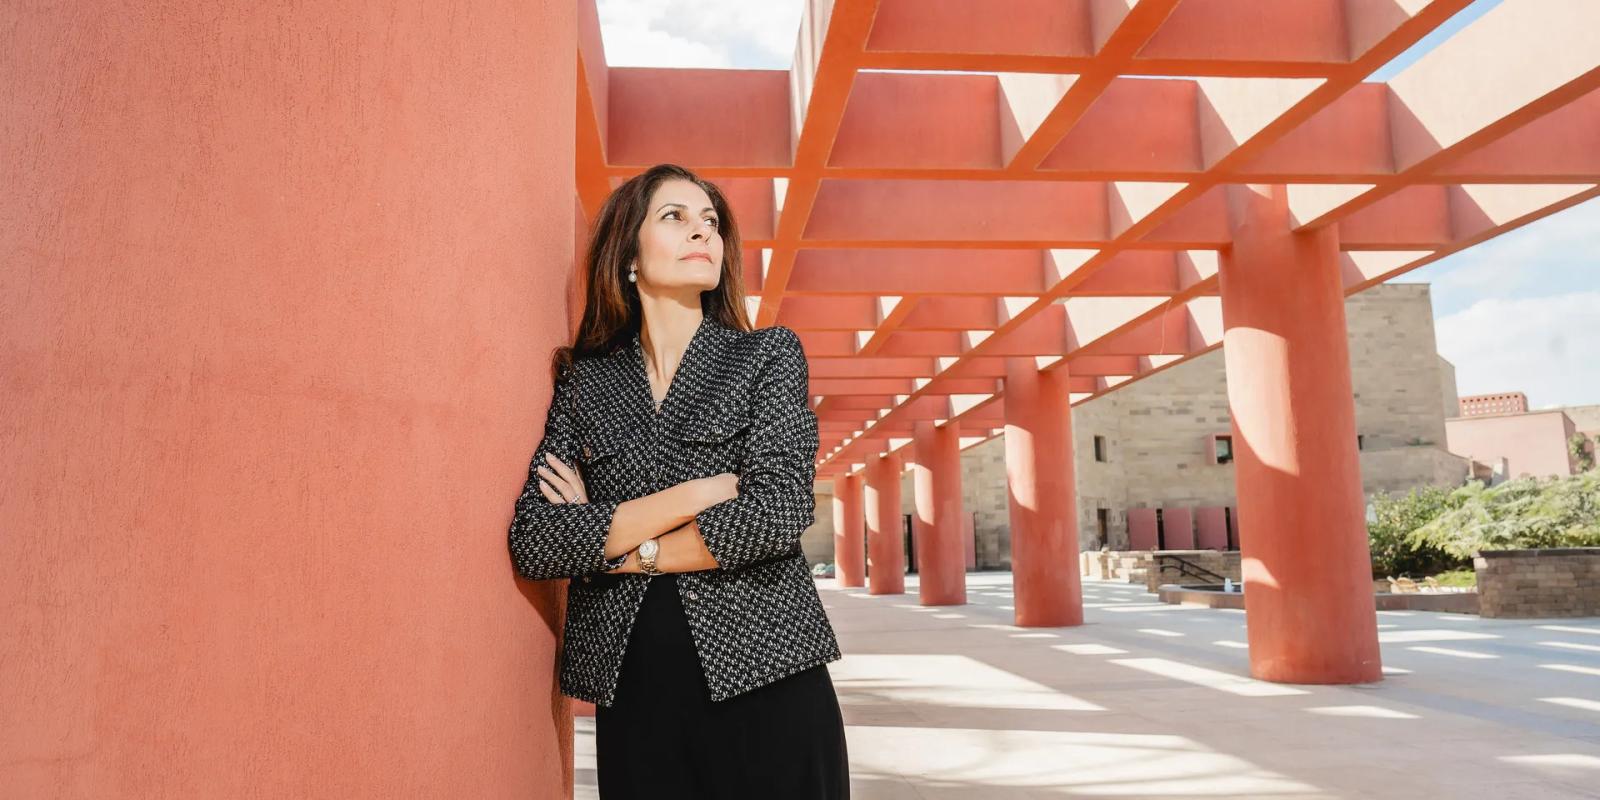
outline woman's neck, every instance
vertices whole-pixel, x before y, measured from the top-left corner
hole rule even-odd
[[[703,320],[704,313],[697,304],[692,307],[671,301],[650,303],[647,298],[641,298],[642,317],[640,339],[646,362],[663,385],[669,382],[694,334]]]

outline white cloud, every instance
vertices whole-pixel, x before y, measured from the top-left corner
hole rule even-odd
[[[1531,407],[1600,403],[1600,200],[1591,200],[1404,275],[1393,282],[1431,282],[1439,353],[1456,365],[1458,389],[1462,395],[1507,391],[1525,391]]]
[[[1600,290],[1600,200],[1590,200],[1396,278],[1393,283],[1431,282],[1436,312],[1441,315],[1454,313],[1487,296],[1504,297],[1549,295],[1553,290]]]
[[[803,6],[801,0],[598,0],[598,9],[607,64],[617,66],[782,69],[790,67]]]
[[[1463,395],[1519,390],[1526,394],[1531,408],[1600,403],[1600,291],[1583,291],[1533,298],[1485,298],[1461,311],[1436,320],[1438,352],[1455,365],[1458,392]]]
[[[627,26],[620,26],[612,29],[604,29],[603,36],[607,62],[610,66],[623,67],[728,68],[730,64],[726,53],[701,43],[692,41],[658,30]]]
[[[1480,287],[1503,282],[1507,280],[1518,281],[1521,277],[1515,269],[1515,265],[1564,261],[1594,253],[1600,246],[1600,204],[1591,200],[1533,223],[1458,254],[1456,268],[1442,277],[1440,282],[1467,287]]]

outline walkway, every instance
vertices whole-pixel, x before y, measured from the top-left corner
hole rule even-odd
[[[1016,800],[1087,796],[1155,798],[1330,798],[1487,796],[1549,800],[1600,795],[1600,620],[1501,621],[1423,612],[1378,612],[1387,680],[1370,686],[1287,686],[1248,679],[1243,612],[1159,604],[1138,585],[1085,581],[1086,625],[1075,629],[1021,629],[1011,626],[1011,574],[969,574],[969,605],[926,609],[916,604],[916,576],[908,576],[907,595],[873,597],[861,589],[840,590],[829,580],[819,585],[847,657],[830,665],[847,719],[856,800]],[[578,719],[578,798],[593,798],[592,719]]]

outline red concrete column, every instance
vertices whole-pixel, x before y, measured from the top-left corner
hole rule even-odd
[[[845,587],[863,587],[865,580],[865,520],[863,514],[863,477],[859,472],[838,476],[833,479],[834,492],[832,504],[836,576],[839,585]]]
[[[0,797],[570,797],[572,721],[554,686],[563,583],[517,581],[503,543],[549,401],[548,354],[568,333],[564,304],[573,258],[575,14],[572,2],[425,4],[376,3],[164,4],[116,15],[91,4],[7,4],[1,53],[0,314],[0,613]]]
[[[869,457],[865,469],[865,520],[867,531],[867,583],[870,594],[903,594],[905,581],[905,548],[901,507],[902,459],[895,454],[880,454]]]
[[[1265,680],[1298,683],[1357,683],[1382,679],[1357,447],[1337,232],[1331,225],[1303,233],[1292,232],[1284,187],[1237,186],[1229,190],[1234,242],[1223,252],[1220,274],[1228,396],[1234,436],[1237,498],[1252,675]]]
[[[916,458],[913,487],[915,510],[913,525],[918,532],[920,603],[925,606],[966,604],[966,577],[959,435],[959,424],[952,420],[941,426],[929,421],[916,421],[913,427],[913,445]]]
[[[1016,624],[1020,626],[1076,626],[1083,622],[1070,405],[1067,368],[1039,372],[1032,358],[1007,358],[1004,382],[1005,450],[1010,517]]]

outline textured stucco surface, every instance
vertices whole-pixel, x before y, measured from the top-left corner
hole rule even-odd
[[[518,582],[508,562],[504,533],[549,400],[547,353],[566,332],[565,301],[573,253],[574,20],[570,3],[534,1],[457,4],[140,4],[110,12],[92,4],[3,4],[0,17],[0,379],[0,797],[556,796],[570,780],[570,716],[553,692],[559,586]]]

